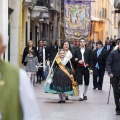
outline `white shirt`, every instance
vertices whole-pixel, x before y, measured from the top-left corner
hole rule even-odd
[[[33,90],[31,86],[29,78],[24,70],[20,69],[19,76],[19,88],[20,100],[23,112],[23,120],[42,120],[41,115],[40,117],[40,112],[39,112],[37,103],[35,97]]]
[[[111,49],[110,48],[110,45],[107,45],[107,50]]]
[[[84,62],[84,56],[85,48],[81,48],[80,51],[81,49],[82,59]]]

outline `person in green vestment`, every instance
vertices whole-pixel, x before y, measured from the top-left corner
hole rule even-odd
[[[35,98],[35,96],[32,87],[31,87],[29,78],[24,70],[20,69],[15,67],[9,63],[2,60],[2,55],[4,52],[6,48],[6,45],[4,45],[2,40],[2,36],[0,33],[0,120],[42,120],[41,116],[40,116],[39,112]]]

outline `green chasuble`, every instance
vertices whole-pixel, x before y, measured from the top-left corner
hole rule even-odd
[[[0,113],[2,116],[2,120],[23,120],[22,110],[21,107],[19,93],[19,69],[14,67],[10,64],[3,61],[0,61],[0,74],[1,72],[0,77]]]

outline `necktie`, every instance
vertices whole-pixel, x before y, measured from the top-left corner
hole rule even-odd
[[[97,58],[98,58],[102,50],[102,49],[103,48],[97,50]],[[97,61],[95,68],[96,67],[98,69],[99,69],[99,65]]]

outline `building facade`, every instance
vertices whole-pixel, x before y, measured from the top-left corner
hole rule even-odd
[[[7,3],[6,1],[8,0],[2,0],[2,2],[0,5],[0,10],[4,12],[3,13],[2,15],[3,19],[0,20],[0,25],[2,26],[0,31],[3,35],[5,41],[4,41],[8,46],[8,50],[6,50],[6,54],[4,56],[5,59],[10,61],[12,64],[17,65],[21,65],[22,55],[24,49],[27,45],[28,40],[32,40],[34,44],[34,46],[38,46],[38,41],[42,39],[46,40],[49,44],[49,46],[52,41],[59,39],[60,34],[59,36],[61,26],[60,21],[60,12],[61,8],[60,5],[60,1],[52,0],[9,0]],[[9,8],[9,14],[7,13],[8,11]],[[7,12],[5,11],[6,9],[7,11]],[[6,33],[5,31],[6,29]]]
[[[120,33],[119,35],[120,31],[120,0],[114,0],[114,4],[115,10],[116,8],[115,14],[118,14],[118,22],[117,20],[116,24],[118,27],[118,38],[120,38]]]
[[[118,31],[117,33],[118,27],[113,23],[117,23],[116,22],[118,18],[117,15],[113,12],[114,10],[114,0],[95,0],[95,2],[92,2],[91,9],[92,9],[91,12],[91,30],[89,39],[94,39],[95,43],[98,40],[102,40],[104,43],[106,39],[108,37],[111,39],[115,38],[113,37],[118,37]]]

